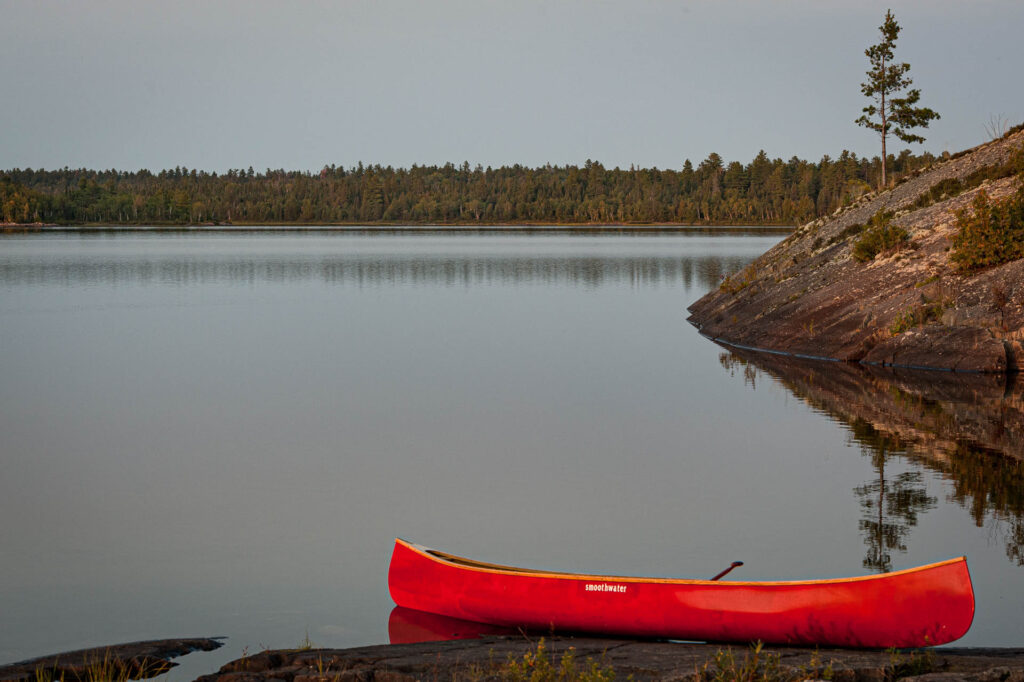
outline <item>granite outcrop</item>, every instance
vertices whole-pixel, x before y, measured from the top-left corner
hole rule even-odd
[[[1012,196],[1022,184],[1018,174],[986,179],[971,187],[972,181],[990,169],[1010,166],[1024,147],[1024,129],[937,163],[886,192],[865,195],[831,217],[806,224],[690,307],[690,320],[707,336],[721,343],[797,356],[817,357],[889,366],[940,369],[967,372],[1012,373],[1024,369],[1024,258],[970,273],[960,272],[950,260],[952,241],[958,232],[957,213],[968,208],[982,188],[994,202]],[[852,254],[863,225],[882,212],[892,212],[892,223],[909,233],[906,245],[859,263]],[[954,196],[939,194],[944,182],[968,186]]]

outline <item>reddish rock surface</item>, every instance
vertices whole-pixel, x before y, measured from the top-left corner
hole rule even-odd
[[[690,319],[704,334],[720,342],[793,354],[899,366],[912,366],[961,371],[1000,372],[1024,370],[1024,259],[968,275],[957,272],[949,263],[949,250],[956,232],[956,211],[969,206],[982,186],[993,200],[1008,197],[1020,184],[1014,176],[994,180],[922,209],[913,208],[917,199],[944,178],[963,179],[979,169],[1004,164],[1024,145],[1024,130],[941,163],[887,192],[864,198],[841,214],[805,225],[690,307]],[[857,236],[846,229],[865,222],[880,210],[895,211],[894,223],[909,230],[911,245],[863,264],[852,259],[852,248]],[[894,333],[894,323],[902,316],[928,306],[940,311],[926,324]]]

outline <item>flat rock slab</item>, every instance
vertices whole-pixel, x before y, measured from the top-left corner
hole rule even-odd
[[[12,664],[0,666],[0,682],[39,682],[43,680],[63,680],[67,682],[115,678],[143,679],[162,674],[178,664],[168,660],[195,651],[212,651],[222,646],[222,641],[212,638],[191,638],[141,641],[137,642],[86,649],[32,659]]]
[[[281,650],[267,651],[231,662],[216,673],[200,677],[196,682],[409,682],[416,680],[501,680],[500,668],[511,659],[522,660],[525,654],[537,651],[538,640],[517,636],[338,649]],[[1024,682],[1024,649],[985,649],[951,648],[894,652],[890,651],[764,647],[758,655],[760,662],[776,661],[780,669],[798,679],[825,677],[838,681],[914,679],[919,681],[960,680]],[[613,669],[617,680],[683,680],[712,679],[720,670],[724,652],[732,655],[737,667],[750,659],[753,650],[741,645],[694,644],[554,636],[545,640],[545,648],[557,666],[561,656],[572,649],[581,668],[588,658]]]

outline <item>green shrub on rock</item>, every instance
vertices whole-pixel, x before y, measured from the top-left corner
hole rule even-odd
[[[1024,186],[1009,198],[1001,201],[993,202],[984,189],[980,190],[972,203],[973,211],[963,209],[957,213],[957,224],[960,229],[953,241],[953,248],[950,258],[959,270],[966,272],[1004,263],[1024,257]]]
[[[854,243],[852,253],[854,259],[860,262],[867,262],[873,260],[878,253],[898,249],[909,241],[909,234],[905,228],[892,224],[893,213],[886,211],[880,211],[872,217],[858,240]]]
[[[928,191],[919,196],[914,205],[915,208],[923,208],[948,198],[958,196],[964,189],[964,183],[957,178],[946,178],[931,186]]]

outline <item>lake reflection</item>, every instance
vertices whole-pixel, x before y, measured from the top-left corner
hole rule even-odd
[[[710,288],[749,261],[749,255],[715,247],[724,238],[764,240],[786,232],[701,229],[687,234],[688,253],[678,254],[679,233],[648,233],[626,237],[614,234],[594,237],[559,234],[529,235],[469,236],[447,233],[413,236],[394,233],[388,235],[308,234],[298,237],[283,231],[268,241],[266,232],[250,239],[233,234],[180,235],[127,233],[76,234],[74,254],[55,253],[54,244],[66,245],[66,235],[43,234],[29,240],[7,240],[10,250],[0,262],[0,286],[165,284],[185,286],[216,282],[236,283],[253,282],[281,283],[311,281],[334,285],[380,286],[401,285],[473,286],[494,284],[599,286],[624,284],[655,286],[667,283]]]
[[[966,389],[933,379],[922,394],[907,381],[852,377],[832,366],[818,373],[726,363],[746,384],[722,372],[721,351],[686,322],[686,305],[780,240],[777,232],[698,232],[584,236],[560,234],[136,233],[0,234],[0,662],[111,642],[165,637],[227,635],[222,651],[186,656],[173,679],[191,679],[248,650],[299,645],[349,646],[387,642],[392,608],[385,577],[395,536],[486,561],[544,569],[626,575],[707,577],[736,559],[747,562],[728,579],[795,579],[857,575],[968,554],[979,603],[975,623],[962,645],[1011,645],[1024,638],[1024,570],[1020,566],[1020,473],[982,452],[1010,452],[1021,440],[1018,389],[984,385]]]

